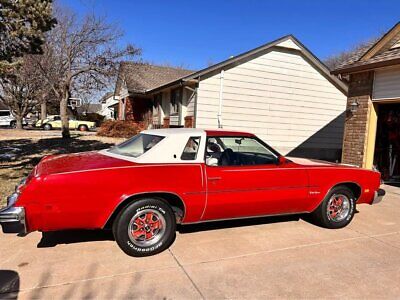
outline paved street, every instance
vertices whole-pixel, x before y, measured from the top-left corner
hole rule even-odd
[[[106,232],[78,232],[56,233],[42,238],[41,233],[33,233],[24,238],[0,234],[0,298],[100,298],[111,298],[128,297],[158,299],[199,299],[287,297],[294,298],[400,298],[400,188],[384,187],[389,193],[381,204],[374,206],[358,205],[359,212],[349,227],[339,230],[326,230],[296,218],[268,218],[263,220],[228,223],[222,229],[223,223],[207,225],[183,227],[171,249],[153,257],[136,259],[122,253]],[[246,226],[232,227],[241,223]],[[7,294],[7,289],[16,291]]]

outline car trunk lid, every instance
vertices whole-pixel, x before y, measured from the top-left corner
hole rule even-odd
[[[38,176],[54,174],[77,172],[89,171],[93,170],[113,168],[122,167],[127,167],[135,165],[135,163],[107,156],[95,151],[87,152],[72,154],[51,155],[44,157],[35,169],[35,175]]]

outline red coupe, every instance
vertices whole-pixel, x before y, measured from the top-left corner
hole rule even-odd
[[[193,129],[162,129],[145,131],[110,149],[100,151],[66,155],[45,156],[27,178],[18,185],[15,193],[8,197],[7,206],[0,211],[0,222],[5,233],[26,233],[39,230],[43,232],[70,229],[112,229],[116,241],[124,252],[132,256],[146,256],[161,252],[170,246],[175,237],[177,223],[185,224],[211,221],[274,215],[309,213],[317,223],[326,228],[341,228],[349,224],[355,214],[355,206],[363,203],[372,204],[380,201],[385,193],[380,187],[380,173],[347,165],[304,159],[284,157],[253,134],[241,132]]]

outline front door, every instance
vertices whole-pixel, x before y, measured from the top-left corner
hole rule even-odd
[[[308,179],[306,171],[289,162],[278,164],[279,155],[273,150],[256,138],[250,137],[209,137],[207,145],[207,164],[206,168],[207,188],[207,206],[202,220],[224,219],[265,215],[283,214],[301,212],[307,202],[308,194]]]

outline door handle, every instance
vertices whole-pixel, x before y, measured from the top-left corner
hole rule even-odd
[[[222,178],[220,177],[208,177],[208,180],[212,181],[219,180]]]

